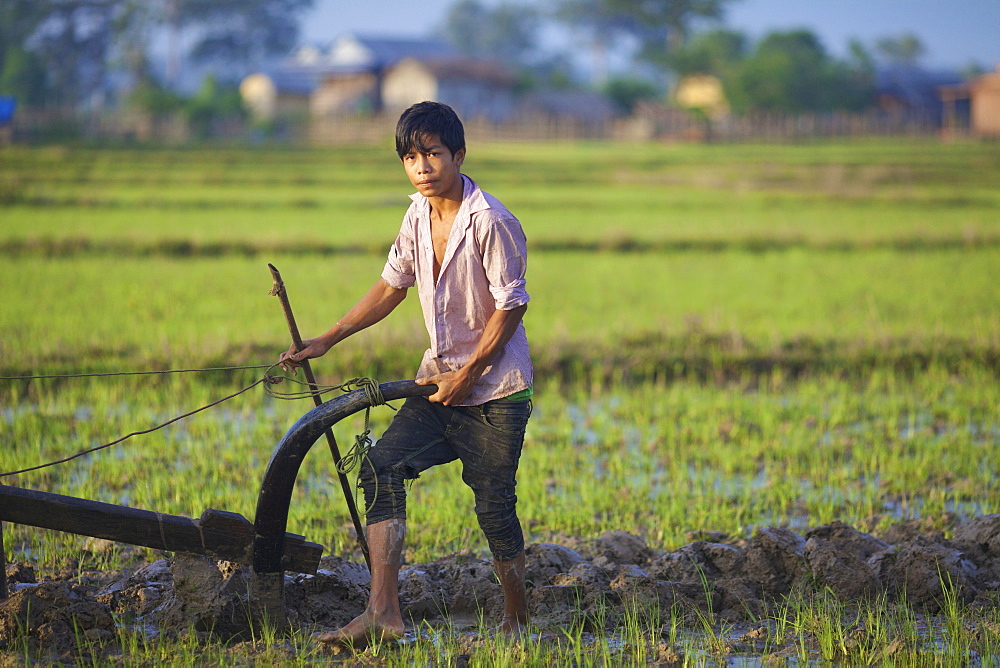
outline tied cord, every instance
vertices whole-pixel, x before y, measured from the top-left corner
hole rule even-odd
[[[364,389],[370,404],[365,410],[364,425],[363,431],[355,436],[355,442],[341,460],[337,467],[338,472],[346,474],[355,468],[360,466],[361,461],[367,458],[368,453],[372,446],[372,440],[370,436],[370,409],[375,406],[386,405],[395,410],[392,406],[388,405],[381,392],[378,382],[371,378],[359,377],[348,381],[343,385],[348,386],[353,385],[360,389]]]
[[[377,381],[366,377],[356,377],[338,385],[322,385],[310,383],[286,376],[268,376],[264,391],[273,398],[289,400],[321,395],[332,391],[339,390],[345,393],[358,389],[363,389],[370,404],[365,410],[363,431],[355,436],[354,443],[342,457],[337,467],[339,473],[347,474],[354,469],[366,458],[372,446],[370,423],[370,412],[372,407],[385,405],[393,410],[397,410],[385,401]],[[273,386],[284,381],[295,383],[307,389],[284,392],[277,391]]]

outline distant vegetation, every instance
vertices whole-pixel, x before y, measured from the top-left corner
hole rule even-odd
[[[733,0],[642,2],[635,0],[558,0],[545,10],[522,2],[485,3],[478,0],[456,0],[442,17],[432,38],[449,43],[468,57],[496,59],[519,75],[517,90],[591,88],[609,97],[621,114],[631,113],[639,100],[668,104],[671,98],[664,82],[690,75],[711,75],[721,80],[730,110],[739,113],[754,111],[805,112],[866,109],[874,104],[875,68],[880,65],[917,66],[925,48],[913,33],[882,37],[870,46],[852,41],[847,59],[836,59],[813,31],[772,31],[756,42],[725,27],[725,15]],[[239,80],[297,46],[300,20],[314,0],[256,0],[230,4],[199,0],[158,0],[140,3],[127,0],[0,0],[0,95],[15,96],[23,108],[137,109],[153,114],[178,112],[193,125],[195,139],[214,118],[243,116],[235,86]],[[183,94],[179,89],[181,69],[190,65],[212,68],[203,85],[217,90]],[[548,26],[568,27],[577,38],[572,54],[542,43]],[[608,53],[631,52],[631,66],[626,73],[609,70]],[[169,47],[165,63],[155,63],[149,46],[166,34]],[[578,71],[580,54],[591,61],[592,79],[584,82]]]

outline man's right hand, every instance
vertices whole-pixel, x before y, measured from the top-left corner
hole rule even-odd
[[[290,346],[288,350],[280,355],[279,360],[280,365],[283,370],[287,371],[291,370],[293,374],[297,374],[297,369],[304,360],[320,357],[326,353],[332,346],[321,337],[314,339],[306,340],[302,342],[302,348],[298,349],[294,343]]]

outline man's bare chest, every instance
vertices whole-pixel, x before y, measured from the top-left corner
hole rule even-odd
[[[448,216],[431,216],[430,222],[431,238],[434,252],[433,273],[435,284],[437,283],[441,268],[443,265],[448,245],[455,219],[455,214]]]

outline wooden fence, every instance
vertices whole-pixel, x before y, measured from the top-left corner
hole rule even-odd
[[[660,107],[647,107],[630,117],[588,122],[566,117],[538,115],[519,117],[500,124],[477,118],[466,119],[467,134],[479,141],[542,141],[583,139],[644,142],[748,142],[753,141],[790,142],[821,138],[876,136],[938,136],[941,132],[941,120],[930,113],[892,113],[877,111],[858,113],[835,112],[819,114],[755,114],[707,119],[682,110]],[[10,142],[27,143],[77,138],[143,143],[188,144],[204,139],[245,143],[269,142],[321,146],[360,143],[391,143],[396,117],[388,115],[329,117],[281,121],[264,128],[239,119],[216,121],[206,126],[194,127],[179,115],[157,116],[134,112],[91,113],[21,110],[15,117],[12,127],[8,129]]]

